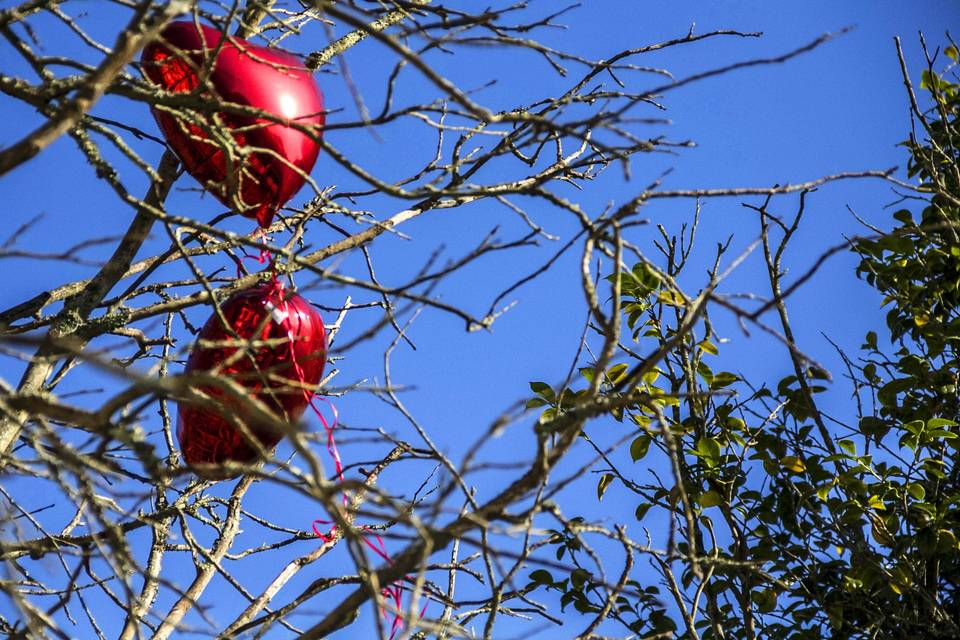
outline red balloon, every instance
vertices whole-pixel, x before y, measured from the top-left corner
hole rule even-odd
[[[255,108],[296,124],[313,127],[318,137],[325,122],[322,94],[300,59],[286,52],[252,44],[240,38],[228,37],[221,43],[220,31],[192,22],[173,22],[162,31],[159,38],[145,47],[141,57],[143,71],[152,82],[171,92],[190,93],[198,88],[209,54],[217,53],[208,81],[211,92],[203,91],[204,95]],[[302,131],[265,119],[222,113],[218,116],[238,146],[261,149],[229,160],[224,147],[211,140],[203,126],[174,116],[170,113],[153,107],[152,111],[169,145],[179,157],[188,172],[228,207],[257,220],[261,227],[268,226],[276,213],[303,185],[319,154],[320,144]],[[212,117],[198,114],[197,118],[209,127],[213,125]]]
[[[238,292],[219,307],[226,325],[216,312],[208,320],[198,335],[198,343],[189,356],[185,372],[225,376],[244,387],[250,394],[263,403],[280,419],[293,422],[301,417],[309,403],[309,397],[321,380],[325,364],[327,345],[324,324],[318,312],[302,297],[285,291],[281,284],[273,283]],[[252,462],[257,458],[256,451],[226,416],[238,416],[267,450],[277,445],[283,434],[271,425],[259,424],[245,414],[240,402],[229,392],[212,385],[200,385],[198,389],[220,404],[219,410],[182,401],[178,404],[177,436],[185,462],[190,466],[204,465],[194,470],[202,477],[222,478],[232,476],[215,467],[227,461]],[[244,342],[253,340],[267,343],[245,347]]]

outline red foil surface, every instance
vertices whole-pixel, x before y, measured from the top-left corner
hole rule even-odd
[[[210,317],[198,335],[198,341],[188,359],[185,373],[206,373],[228,377],[266,405],[278,418],[293,423],[302,416],[316,387],[322,378],[326,357],[326,333],[320,314],[302,297],[285,291],[280,283],[272,283],[236,293],[219,307],[226,324],[216,312]],[[256,451],[226,416],[239,417],[266,450],[271,450],[280,440],[284,433],[268,424],[259,424],[244,412],[242,405],[232,393],[212,385],[202,385],[196,388],[219,403],[219,408],[203,407],[182,400],[178,405],[177,435],[184,461],[203,477],[222,478],[231,476],[216,467],[227,461],[246,463],[256,460]],[[262,341],[268,343],[250,345],[248,341]]]
[[[165,28],[157,39],[146,46],[141,57],[142,70],[153,83],[171,92],[190,93],[200,88],[201,94],[252,107],[296,124],[323,126],[325,122],[322,94],[300,59],[286,52],[252,44],[240,38],[229,37],[222,42],[218,30],[191,22],[174,22]],[[169,145],[180,158],[186,170],[226,206],[256,220],[263,227],[269,226],[275,214],[303,185],[319,154],[320,144],[303,132],[269,120],[232,114],[218,114],[220,121],[238,145],[253,147],[261,150],[228,158],[223,146],[211,139],[208,130],[216,124],[211,116],[196,112],[197,122],[191,122],[154,107],[152,112]],[[200,78],[210,57],[215,51],[216,55],[206,86],[201,87]]]

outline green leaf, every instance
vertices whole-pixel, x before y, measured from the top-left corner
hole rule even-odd
[[[614,480],[615,476],[609,473],[603,475],[600,480],[597,487],[597,494],[598,500],[602,500],[604,494],[612,481]]]
[[[926,68],[921,75],[921,79],[920,88],[931,90],[940,86],[940,79],[937,74]]]
[[[660,285],[660,277],[648,264],[639,261],[632,269],[633,276],[650,291]]]
[[[862,431],[865,436],[876,436],[878,437],[884,435],[889,429],[886,423],[882,420],[873,416],[865,416],[860,419],[860,431]]]
[[[715,356],[719,354],[718,348],[710,341],[705,339],[698,344],[698,347],[704,352]]]
[[[955,551],[957,546],[957,539],[955,535],[952,531],[945,529],[941,529],[937,531],[937,542],[938,550],[942,553],[949,553]]]
[[[914,220],[912,212],[908,209],[902,209],[897,211],[893,214],[893,218],[898,221],[904,224],[912,224]]]
[[[654,387],[650,391],[652,403],[665,407],[672,406],[679,406],[680,402],[679,398],[670,395],[666,395],[662,390]]]
[[[806,467],[802,460],[794,456],[786,456],[780,459],[780,463],[781,467],[793,473],[800,474],[806,470]]]
[[[947,46],[944,51],[945,55],[951,59],[955,62],[958,62],[958,51],[957,47],[951,44],[951,45]]]
[[[765,589],[761,591],[754,591],[751,595],[751,599],[757,605],[759,613],[770,613],[776,608],[777,600],[777,594],[775,590],[771,589]]]
[[[721,504],[723,500],[719,493],[713,490],[710,490],[700,495],[697,500],[700,505],[705,508],[717,506]]]
[[[612,366],[607,372],[606,377],[608,382],[612,384],[617,384],[626,377],[628,365],[623,363]]]
[[[919,435],[924,429],[924,422],[920,420],[913,420],[902,425],[902,428],[915,435]]]
[[[906,486],[906,490],[909,495],[916,500],[923,501],[926,493],[925,489],[923,485],[918,483],[911,483]]]
[[[648,434],[642,434],[634,439],[630,447],[630,453],[633,461],[635,462],[645,457],[649,450],[652,439]]]
[[[697,364],[697,372],[704,380],[708,384],[712,383],[713,377],[713,373],[710,367],[702,361]]]
[[[651,417],[638,413],[634,413],[629,417],[637,424],[642,427],[646,427],[650,425],[652,421]]]
[[[913,585],[913,579],[902,566],[896,566],[890,571],[891,577],[891,587],[899,596]]]
[[[790,390],[791,385],[796,382],[797,382],[798,378],[794,375],[790,375],[782,379],[778,384],[778,396],[785,396]]]
[[[543,425],[551,422],[555,419],[557,414],[556,409],[551,407],[543,411],[538,419],[538,424]]]
[[[529,577],[532,582],[536,584],[552,585],[554,581],[549,571],[543,569],[539,569],[532,572]]]
[[[731,416],[726,419],[724,423],[725,427],[732,430],[741,431],[746,430],[746,425],[744,421],[740,418],[735,416]]]
[[[670,291],[664,290],[659,293],[657,300],[669,306],[680,307],[685,306],[686,302],[684,295],[676,291]]]
[[[885,406],[891,407],[897,405],[897,395],[902,392],[912,388],[917,381],[911,377],[907,377],[893,380],[884,385],[877,393],[878,400]]]
[[[711,389],[719,389],[730,385],[739,380],[739,377],[730,372],[720,372],[715,374],[709,384]]]
[[[582,590],[582,589],[590,575],[586,569],[581,568],[577,568],[570,574],[570,582],[572,587],[577,590]]]
[[[835,481],[825,483],[817,488],[816,494],[821,501],[826,501],[829,494],[835,484]]]
[[[537,381],[529,383],[530,389],[539,396],[551,402],[555,400],[555,394],[551,386],[543,382]]]
[[[635,511],[635,517],[637,521],[642,521],[646,514],[650,509],[653,505],[650,503],[645,503],[638,505]]]
[[[851,455],[856,455],[856,445],[852,440],[846,439],[840,441],[839,444],[842,450]]]
[[[808,370],[808,373],[811,378],[819,380],[831,380],[829,372],[819,367],[815,366],[811,366]]]
[[[720,443],[717,439],[710,437],[703,437],[698,440],[693,454],[703,458],[708,458],[718,460],[721,454],[721,447]]]

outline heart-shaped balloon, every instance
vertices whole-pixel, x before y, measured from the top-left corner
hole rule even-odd
[[[293,423],[302,416],[323,374],[327,348],[325,328],[319,313],[302,297],[285,291],[281,284],[275,282],[235,293],[207,321],[198,336],[198,341],[188,359],[185,373],[204,373],[227,377],[264,404],[278,419]],[[184,459],[199,475],[209,478],[224,478],[230,475],[217,467],[227,461],[252,462],[257,458],[256,450],[234,425],[233,419],[239,418],[267,451],[277,445],[284,433],[274,425],[258,423],[230,391],[214,385],[201,385],[196,388],[220,405],[216,408],[181,401],[178,406],[177,436]]]
[[[303,131],[268,119],[220,112],[216,117],[187,110],[189,117],[178,117],[168,110],[154,107],[152,111],[170,147],[175,151],[190,174],[227,206],[248,217],[255,218],[262,227],[268,226],[276,213],[303,185],[319,154],[320,143]],[[174,22],[164,28],[159,37],[145,47],[141,59],[143,71],[153,83],[171,92],[186,93],[197,91],[207,99],[214,98],[254,108],[277,118],[309,129],[318,138],[325,122],[322,94],[300,59],[286,52],[253,44],[236,37],[223,38],[218,30],[191,22]]]

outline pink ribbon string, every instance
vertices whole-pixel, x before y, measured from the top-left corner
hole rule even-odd
[[[326,449],[334,463],[335,477],[343,484],[345,480],[343,470],[343,463],[336,444],[334,432],[338,424],[338,412],[333,403],[327,398],[315,395],[306,382],[306,376],[298,360],[294,346],[295,338],[291,327],[286,326],[291,362],[307,403],[322,425],[326,435]],[[380,591],[382,596],[392,602],[397,611],[392,622],[390,639],[392,640],[402,626],[402,587],[398,581],[385,587]],[[259,257],[249,255],[244,252],[246,258],[255,259],[262,264],[270,257],[273,276],[270,282],[271,286],[265,297],[266,302],[277,298],[276,305],[283,304],[283,285],[276,276],[275,261],[267,250],[262,250]],[[393,563],[381,535],[372,532],[366,527],[361,527],[362,534],[360,540],[388,565]],[[333,542],[336,526],[332,521],[318,519],[312,522],[313,533],[324,543]],[[328,422],[323,413],[317,405],[316,400],[326,403],[332,413],[332,422]],[[348,495],[344,491],[340,497],[345,508],[349,503]],[[319,525],[330,525],[330,529],[324,534]],[[424,615],[426,608],[426,604],[420,612],[420,618]],[[389,614],[384,608],[381,613],[385,618]],[[370,540],[370,533],[376,542]]]
[[[241,245],[240,249],[243,255],[240,260],[236,260],[237,272],[237,278],[242,277],[243,273],[242,268],[242,264],[243,260],[254,260],[260,264],[264,264],[269,261],[274,280],[276,280],[276,260],[268,248],[261,248],[258,255],[252,255]],[[258,227],[253,237],[265,242],[267,238],[266,234],[262,227]]]

